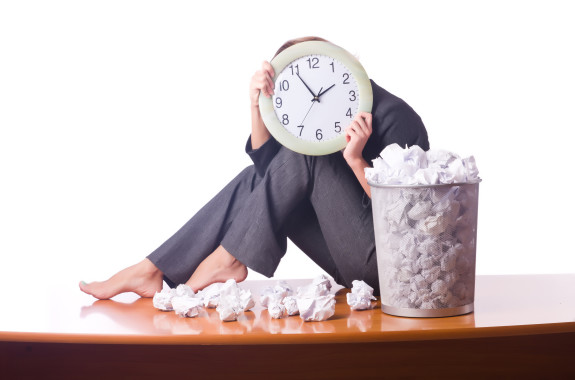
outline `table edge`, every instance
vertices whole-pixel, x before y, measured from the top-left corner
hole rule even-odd
[[[249,334],[221,336],[217,335],[136,335],[52,333],[16,332],[0,332],[0,342],[100,344],[129,345],[129,344],[146,345],[261,345],[288,344],[323,344],[368,343],[437,340],[470,339],[535,335],[543,335],[563,333],[575,333],[575,322],[487,327],[462,328],[456,329],[369,332],[363,333],[354,331],[347,334],[267,334],[255,335]]]

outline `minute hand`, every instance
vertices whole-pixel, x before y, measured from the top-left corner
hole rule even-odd
[[[332,85],[323,91],[320,91],[317,96],[318,98],[320,97],[336,85],[334,84]]]
[[[296,74],[308,90],[312,95],[313,97],[312,102],[318,100],[318,96],[316,96],[314,92],[311,89],[305,82],[297,72],[296,73]]]

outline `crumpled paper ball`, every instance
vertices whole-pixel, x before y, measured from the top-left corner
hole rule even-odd
[[[175,289],[175,296],[182,297],[182,296],[193,297],[195,296],[195,292],[192,289],[192,288],[185,284],[179,284]]]
[[[201,299],[186,295],[172,297],[172,303],[173,309],[178,316],[183,317],[196,317],[199,313],[203,307],[203,303]]]
[[[208,286],[199,292],[198,293],[198,297],[202,298],[205,308],[215,308],[219,305],[220,294],[223,284],[221,283],[215,283]]]
[[[371,300],[377,300],[373,295],[374,289],[367,284],[363,281],[357,280],[352,281],[352,287],[351,292],[346,295],[348,304],[352,310],[363,310],[372,309],[374,305]]]
[[[297,288],[297,298],[310,298],[324,296],[329,294],[332,286],[330,280],[325,275],[321,275],[314,278],[311,284]]]
[[[175,289],[162,289],[162,292],[156,292],[153,297],[153,306],[158,309],[164,311],[173,311],[172,300],[176,294]]]
[[[231,279],[223,284],[220,289],[218,306],[216,308],[222,321],[235,321],[237,318],[244,310],[241,300],[240,294],[240,290],[235,280]]]
[[[285,306],[286,312],[289,316],[297,315],[299,314],[299,310],[297,304],[297,298],[293,296],[286,296],[283,301],[283,305]]]
[[[280,319],[286,316],[287,316],[286,308],[285,307],[281,302],[277,302],[273,301],[268,306],[268,312],[271,317],[275,319]]]
[[[307,322],[313,321],[317,322],[326,320],[335,314],[335,296],[331,294],[312,298],[297,298],[297,303],[301,319]]]
[[[286,281],[279,281],[276,285],[272,287],[268,287],[263,289],[260,295],[260,303],[264,308],[268,308],[268,305],[272,302],[281,303],[284,298],[293,294],[293,290]]]

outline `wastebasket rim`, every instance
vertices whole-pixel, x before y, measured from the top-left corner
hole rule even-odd
[[[424,185],[420,184],[416,185],[398,184],[381,184],[375,183],[369,180],[368,179],[368,183],[371,187],[384,188],[426,188],[447,187],[452,186],[473,185],[478,184],[483,181],[480,178],[478,181],[472,182],[460,182],[456,183],[438,184],[432,184]]]

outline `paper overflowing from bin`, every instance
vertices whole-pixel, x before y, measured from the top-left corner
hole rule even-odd
[[[477,167],[473,156],[462,158],[454,153],[443,150],[430,150],[426,152],[417,145],[404,149],[397,144],[390,144],[382,151],[379,158],[373,159],[373,168],[365,168],[366,179],[376,184],[397,185],[426,185],[460,183],[477,183],[479,180]]]

